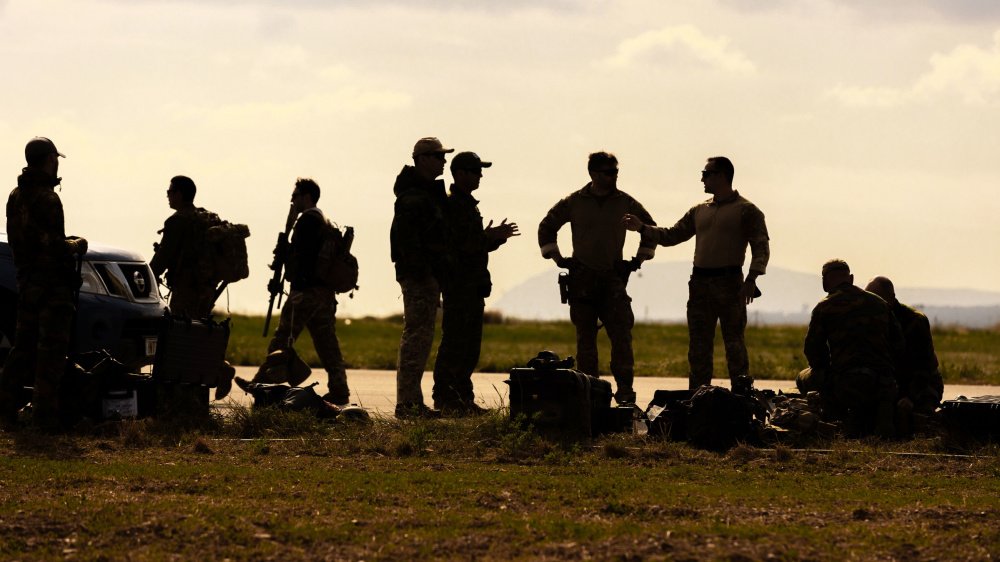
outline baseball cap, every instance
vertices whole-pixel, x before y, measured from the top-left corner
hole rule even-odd
[[[417,141],[414,147],[412,156],[415,157],[426,154],[437,153],[449,153],[454,152],[455,149],[451,148],[445,148],[439,139],[435,137],[424,137]]]
[[[455,155],[452,160],[450,165],[451,169],[468,169],[473,170],[483,168],[488,168],[492,166],[492,162],[484,162],[475,152],[462,152]]]
[[[38,156],[42,156],[54,153],[60,157],[66,158],[65,155],[59,152],[54,144],[50,139],[43,137],[35,137],[28,142],[25,148],[25,154],[26,160],[30,160]]]

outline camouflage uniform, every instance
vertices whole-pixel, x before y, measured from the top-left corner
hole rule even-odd
[[[53,189],[59,180],[31,167],[24,169],[7,202],[7,231],[17,269],[18,299],[17,327],[14,342],[0,378],[0,414],[5,422],[11,422],[24,404],[20,397],[25,386],[34,386],[32,401],[36,424],[52,428],[58,424],[59,408],[58,390],[70,344],[75,305],[75,292],[80,283],[72,253],[72,243],[65,237],[63,208],[60,199]]]
[[[282,309],[278,327],[268,346],[268,353],[291,347],[304,329],[308,329],[317,353],[328,376],[328,395],[323,397],[334,404],[346,404],[350,401],[344,361],[336,333],[335,318],[337,303],[334,291],[321,283],[316,277],[316,262],[322,243],[322,230],[325,220],[321,211],[314,207],[302,212],[295,224],[290,243],[290,254],[287,261],[286,277],[290,282],[289,298]]]
[[[621,270],[626,230],[621,219],[626,213],[635,215],[648,224],[656,224],[640,203],[625,192],[617,190],[604,197],[595,196],[590,183],[555,204],[539,224],[538,241],[544,256],[557,247],[556,241],[559,229],[568,222],[571,226],[573,246],[573,265],[570,269],[570,317],[576,329],[578,369],[593,376],[599,375],[597,335],[601,322],[606,329],[611,345],[611,372],[616,382],[615,399],[620,403],[635,403],[635,394],[633,389],[634,363],[631,332],[634,322],[631,300],[626,290],[626,276]],[[637,254],[647,258],[653,256],[655,243],[644,236]]]
[[[396,277],[402,291],[404,308],[403,329],[399,347],[397,377],[397,408],[404,408],[423,404],[423,396],[420,384],[432,346],[437,309],[439,305],[441,287],[447,284],[448,263],[447,250],[447,228],[443,212],[447,202],[443,180],[426,180],[421,178],[414,167],[406,165],[397,177],[394,187],[396,198],[393,219],[390,232],[391,257],[395,265]]]
[[[715,326],[720,323],[725,349],[729,376],[734,388],[752,383],[744,335],[747,319],[746,303],[739,294],[745,280],[742,271],[747,245],[752,251],[750,271],[764,275],[769,257],[769,238],[763,213],[735,190],[732,196],[723,199],[713,198],[693,207],[674,225],[668,228],[644,228],[643,232],[652,234],[661,246],[674,246],[696,236],[694,265],[689,284],[689,299],[687,305],[687,317],[689,332],[689,387],[693,389],[712,382]]]
[[[205,318],[210,317],[214,303],[215,281],[205,277],[204,265],[200,257],[201,246],[204,242],[204,225],[197,214],[208,212],[191,204],[178,209],[165,221],[164,226],[159,232],[162,236],[160,243],[154,245],[154,255],[150,262],[150,267],[158,278],[165,273],[166,283],[170,290],[170,310],[172,314],[192,318]]]
[[[913,402],[916,412],[924,414],[932,413],[939,407],[943,394],[943,381],[938,368],[938,362],[935,352],[928,318],[922,313],[897,301],[891,307],[893,313],[900,324],[905,342],[905,350],[898,366],[897,375],[899,386],[900,398],[908,398]]]
[[[436,409],[466,406],[474,403],[473,385],[470,378],[480,358],[485,300],[490,295],[492,285],[488,265],[488,254],[502,245],[506,240],[491,241],[486,238],[477,200],[467,193],[457,192],[453,189],[449,198],[446,213],[451,243],[451,261],[454,265],[449,282],[443,291],[442,336],[435,363],[433,397]]]
[[[882,299],[849,283],[844,283],[837,287],[814,308],[803,348],[810,367],[796,382],[801,392],[816,390],[822,394],[825,413],[829,418],[846,420],[850,433],[861,435],[872,433],[885,437],[894,436],[893,420],[897,389],[895,378],[895,363],[903,349],[902,334],[898,323]]]

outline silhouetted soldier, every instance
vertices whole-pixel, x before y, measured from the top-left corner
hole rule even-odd
[[[50,139],[39,137],[28,142],[25,149],[27,164],[18,179],[18,186],[10,194],[6,207],[8,237],[17,270],[18,301],[17,308],[17,324],[14,342],[0,378],[0,423],[8,427],[15,426],[17,413],[24,404],[20,397],[25,386],[33,385],[34,391],[32,398],[33,424],[44,430],[54,430],[60,427],[59,385],[63,374],[70,341],[75,307],[75,293],[81,283],[76,263],[87,251],[87,241],[82,238],[67,238],[64,229],[64,216],[62,204],[54,189],[62,180],[58,177],[59,157],[63,157]]]
[[[326,219],[321,211],[316,205],[320,197],[320,188],[316,182],[307,178],[297,178],[291,197],[293,212],[300,213],[293,229],[286,264],[286,277],[290,282],[290,290],[287,301],[282,309],[278,327],[268,346],[268,353],[290,348],[304,329],[308,329],[317,353],[328,376],[328,393],[322,397],[328,402],[339,405],[349,404],[350,398],[344,362],[335,327],[337,302],[334,290],[324,285],[317,275],[316,268],[319,254],[323,241],[323,230]]]
[[[444,146],[436,137],[426,137],[417,141],[412,152],[413,164],[404,166],[396,179],[393,190],[396,198],[390,234],[391,258],[395,265],[396,278],[402,290],[404,309],[403,328],[399,347],[397,377],[397,403],[395,413],[397,417],[435,417],[441,413],[424,405],[421,387],[421,380],[432,346],[437,310],[440,303],[441,286],[446,283],[449,269],[447,255],[447,226],[443,215],[446,204],[445,181],[437,179],[443,172],[447,154],[455,150]]]
[[[933,413],[940,405],[943,394],[943,381],[938,368],[939,364],[934,348],[929,320],[924,314],[913,308],[899,302],[896,297],[892,281],[883,275],[872,279],[865,289],[879,296],[888,303],[901,328],[906,347],[896,369],[896,377],[899,388],[899,408],[904,411],[910,410],[925,415]]]
[[[847,421],[848,434],[863,435],[873,433],[886,438],[894,437],[893,417],[897,393],[895,377],[895,363],[903,348],[903,340],[899,325],[886,302],[876,295],[855,287],[848,264],[842,260],[831,260],[824,264],[822,270],[823,289],[829,294],[813,310],[803,349],[810,366],[799,374],[796,384],[801,392],[817,391],[821,394],[825,417]]]
[[[150,267],[158,278],[165,275],[166,286],[170,289],[169,307],[173,315],[201,319],[210,317],[214,303],[215,283],[203,266],[202,254],[204,250],[204,226],[197,213],[205,211],[193,205],[197,190],[195,183],[188,177],[179,175],[172,178],[167,191],[168,204],[175,212],[166,220],[160,232],[162,241],[154,245],[154,254],[150,262]]]
[[[759,295],[755,279],[765,273],[769,255],[769,239],[763,212],[733,189],[734,167],[728,157],[710,157],[700,175],[705,192],[711,194],[712,198],[691,208],[676,224],[668,228],[654,228],[644,224],[640,217],[626,215],[623,219],[628,229],[639,231],[664,246],[674,246],[695,237],[694,263],[689,285],[687,316],[689,335],[689,387],[693,389],[711,383],[713,376],[714,337],[717,323],[721,325],[731,386],[736,392],[744,392],[753,386],[744,334],[747,321],[747,305]],[[745,279],[742,270],[748,245],[751,251],[751,262]]]
[[[607,151],[589,154],[588,170],[592,182],[553,205],[538,227],[538,240],[543,258],[553,259],[560,268],[569,268],[569,295],[570,315],[576,331],[578,369],[590,375],[599,376],[597,336],[600,321],[606,329],[611,345],[610,368],[616,382],[615,400],[620,404],[635,403],[635,393],[633,389],[634,363],[631,331],[635,322],[630,299],[626,289],[627,274],[623,254],[626,231],[621,219],[624,214],[638,215],[645,223],[655,224],[651,217],[637,200],[617,188],[618,159]],[[572,258],[563,258],[557,243],[558,230],[567,222],[571,225],[573,250]],[[654,256],[655,244],[651,238],[643,237],[635,258],[637,262]]]
[[[162,241],[154,245],[154,254],[149,265],[158,279],[164,275],[170,292],[169,306],[171,314],[196,319],[206,319],[211,316],[216,296],[216,280],[212,278],[204,260],[206,223],[201,215],[209,213],[205,209],[196,207],[194,201],[197,191],[196,185],[191,178],[180,175],[171,178],[167,191],[168,204],[175,212],[166,220],[160,232]],[[235,369],[227,362],[223,362],[223,374],[215,391],[215,399],[223,399],[230,391]]]
[[[442,335],[434,368],[433,396],[435,407],[447,415],[478,414],[485,410],[475,404],[471,377],[480,357],[485,299],[491,294],[492,283],[488,268],[489,252],[496,250],[510,237],[519,235],[517,224],[504,221],[494,228],[492,221],[484,228],[483,220],[472,192],[479,188],[483,169],[491,167],[492,163],[483,161],[474,152],[462,152],[455,156],[450,166],[454,182],[450,189],[446,214],[449,229],[450,251],[452,267],[449,282],[443,286],[443,308]]]

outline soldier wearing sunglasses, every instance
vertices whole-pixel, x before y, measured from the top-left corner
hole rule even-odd
[[[769,257],[769,238],[763,213],[733,188],[734,166],[727,157],[717,156],[708,159],[700,175],[704,190],[711,198],[691,208],[675,225],[665,228],[654,227],[634,214],[626,214],[622,220],[626,228],[640,232],[664,246],[674,246],[695,237],[694,265],[689,283],[687,314],[689,333],[689,387],[694,389],[712,382],[715,326],[720,323],[733,391],[747,393],[752,386],[744,334],[747,321],[747,305],[760,295],[756,282],[757,277],[764,274]],[[742,269],[748,245],[752,255],[748,273],[744,277]]]

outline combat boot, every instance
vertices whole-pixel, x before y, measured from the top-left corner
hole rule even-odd
[[[435,419],[440,418],[442,414],[440,410],[432,409],[421,403],[404,404],[397,404],[395,410],[395,417],[398,419]]]
[[[218,400],[224,399],[230,392],[232,388],[233,380],[235,376],[236,370],[228,361],[224,361],[222,372],[219,382],[215,390],[215,399]]]

